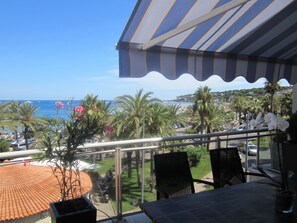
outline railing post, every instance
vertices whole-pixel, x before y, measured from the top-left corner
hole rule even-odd
[[[249,158],[248,145],[248,133],[246,133],[245,146],[245,173],[249,172],[248,171],[248,162]]]
[[[220,149],[221,147],[221,140],[219,136],[217,136],[216,145],[217,143],[216,148]]]
[[[121,147],[117,147],[115,153],[115,181],[116,199],[116,203],[117,217],[118,221],[122,219],[122,202],[121,185]]]
[[[145,174],[145,170],[144,172],[145,166],[145,150],[142,150],[142,176],[141,191],[141,201],[143,204],[144,200],[144,182],[145,178],[144,180]]]
[[[260,157],[259,159],[260,147],[260,132],[257,132],[257,148],[256,161],[256,165],[258,168]]]

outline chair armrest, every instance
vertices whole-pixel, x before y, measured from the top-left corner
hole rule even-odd
[[[193,179],[194,183],[195,182],[201,183],[209,185],[214,186],[214,183],[212,182],[207,181],[198,179]]]

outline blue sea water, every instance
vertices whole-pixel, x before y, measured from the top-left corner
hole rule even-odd
[[[19,100],[19,102],[23,102],[30,103],[38,108],[36,114],[42,117],[43,118],[53,118],[57,117],[57,115],[61,118],[67,118],[67,109],[71,108],[70,107],[69,100]],[[59,101],[60,101],[66,106],[62,109],[59,109],[58,114],[57,111],[57,107],[56,103]],[[73,100],[72,103],[72,107],[79,105],[79,100]],[[9,102],[11,100],[2,100],[1,99],[0,104],[3,103]]]
[[[70,108],[79,105],[79,100],[76,100],[72,101],[72,106],[71,103],[70,105],[68,100],[30,100],[29,102],[33,103],[31,104],[39,108],[37,112],[37,114],[38,114],[45,118],[54,118],[58,116],[62,118],[66,118],[68,113],[67,112]],[[57,110],[57,105],[55,104],[59,101],[61,101],[64,105],[65,107],[62,109]]]
[[[80,101],[78,100],[74,100],[70,102],[69,100],[20,100],[20,102],[24,102],[31,103],[35,106],[38,107],[38,111],[36,113],[42,117],[43,118],[55,118],[58,116],[57,115],[61,118],[67,119],[68,115],[68,112],[71,107],[73,108],[78,105],[79,105]],[[186,107],[192,103],[184,103],[186,102],[181,103],[165,101],[162,103],[169,104],[179,104]],[[60,101],[66,106],[62,109],[59,109],[57,114],[57,107],[56,102]],[[11,101],[9,100],[0,100],[0,104],[5,103]],[[107,100],[107,102],[111,102],[112,107],[113,106],[115,102],[114,100]]]

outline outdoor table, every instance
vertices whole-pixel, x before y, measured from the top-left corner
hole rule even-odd
[[[292,213],[288,214],[284,214],[280,213],[275,210],[275,199],[276,187],[269,184],[270,181],[264,180],[240,184],[193,194],[150,202],[140,204],[140,207],[145,214],[154,222],[167,223],[176,223],[180,222],[185,223],[240,223],[297,223],[297,204],[295,200],[295,206]]]

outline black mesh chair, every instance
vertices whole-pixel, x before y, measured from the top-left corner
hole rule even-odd
[[[194,193],[195,193],[194,185],[193,182],[198,182],[210,185],[213,185],[212,182],[202,181],[204,180],[193,179],[191,173],[189,164],[187,154],[186,152],[175,152],[171,153],[158,154],[154,155],[155,173],[156,180],[157,200],[167,198]]]
[[[213,176],[214,186],[215,190],[217,188],[224,187],[229,185],[233,185],[246,182],[246,175],[260,176],[264,176],[262,174],[254,173],[244,173],[241,162],[239,154],[237,148],[220,148],[222,149],[217,149],[211,150],[209,151],[211,162]]]

